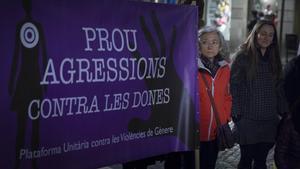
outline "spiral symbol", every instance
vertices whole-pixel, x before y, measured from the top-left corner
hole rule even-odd
[[[20,38],[23,45],[27,48],[32,48],[36,46],[39,40],[39,34],[37,29],[35,25],[29,22],[28,22],[24,24],[23,24],[21,28],[20,34]]]

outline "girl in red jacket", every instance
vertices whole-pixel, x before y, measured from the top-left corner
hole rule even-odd
[[[207,81],[211,89],[212,95],[214,99],[221,123],[224,124],[230,120],[231,108],[231,96],[229,90],[230,68],[227,60],[225,59],[226,55],[226,46],[225,41],[223,36],[221,32],[214,27],[206,27],[202,28],[199,32],[199,36],[200,56],[198,60],[199,73],[198,74],[198,82],[200,94],[200,163],[200,169],[214,169],[217,158],[218,152],[218,148],[216,138],[216,121],[214,115],[213,110],[206,88],[202,74]]]

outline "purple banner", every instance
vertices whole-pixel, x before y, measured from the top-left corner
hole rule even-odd
[[[48,1],[44,0],[9,0],[0,3],[1,31],[0,30],[1,76],[0,99],[1,103],[0,132],[1,137],[0,142],[1,149],[0,168],[11,169],[26,168],[57,169],[70,168],[75,169],[94,168],[176,151],[186,151],[194,148],[197,137],[195,133],[197,126],[195,118],[197,114],[196,76],[197,36],[197,7],[112,0],[67,1],[57,0]]]

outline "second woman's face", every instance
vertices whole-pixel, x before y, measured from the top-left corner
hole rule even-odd
[[[218,34],[215,32],[209,32],[211,33],[206,33],[201,36],[200,39],[200,50],[201,54],[208,58],[208,59],[212,59],[219,53],[220,49],[220,40]]]
[[[258,45],[262,48],[266,48],[271,45],[273,40],[274,34],[274,28],[270,25],[263,25],[259,31],[258,30],[257,37],[257,41]]]

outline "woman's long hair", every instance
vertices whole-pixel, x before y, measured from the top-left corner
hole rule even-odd
[[[247,78],[248,80],[253,79],[256,75],[256,68],[259,57],[260,54],[257,52],[260,52],[259,47],[257,43],[257,35],[259,31],[264,25],[268,25],[272,26],[274,30],[274,34],[272,42],[268,48],[267,50],[271,53],[269,58],[271,65],[273,77],[276,81],[277,80],[281,78],[282,68],[282,64],[281,64],[279,48],[278,44],[277,33],[275,25],[270,21],[264,20],[259,20],[255,25],[245,42],[240,46],[240,52],[246,53],[248,57],[250,64],[249,68],[247,70]]]

